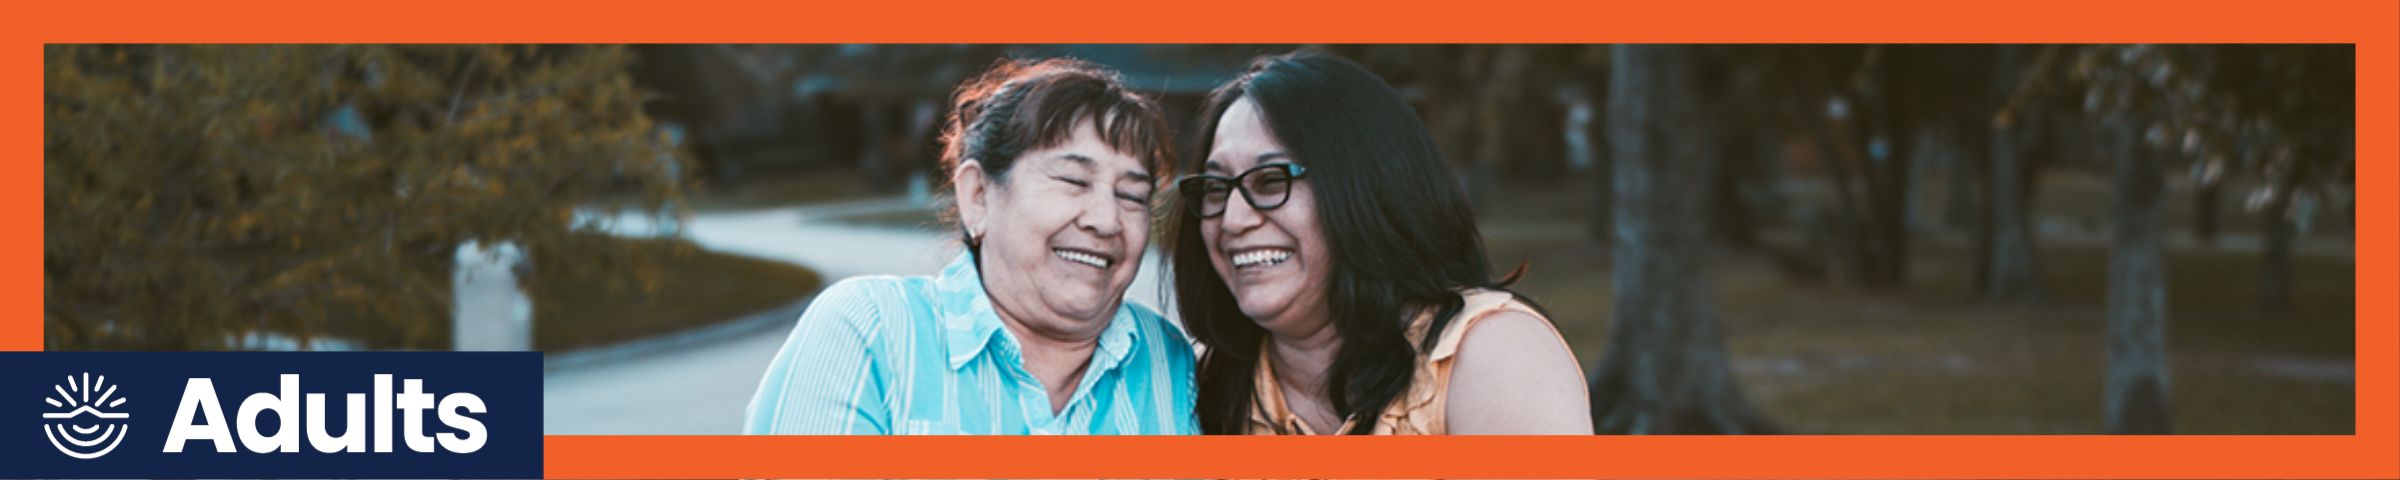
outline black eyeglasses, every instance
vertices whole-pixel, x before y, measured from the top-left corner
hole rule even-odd
[[[1233,177],[1210,175],[1192,175],[1178,181],[1178,189],[1194,210],[1204,218],[1214,218],[1225,213],[1232,192],[1238,190],[1253,209],[1263,211],[1278,208],[1289,200],[1292,181],[1306,177],[1306,168],[1294,163],[1278,163],[1254,167]]]

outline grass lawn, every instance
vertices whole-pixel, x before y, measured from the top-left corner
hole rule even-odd
[[[773,261],[695,249],[680,249],[650,241],[646,248],[669,253],[658,255],[657,290],[645,294],[633,283],[600,278],[568,276],[530,290],[535,296],[535,347],[541,351],[559,352],[610,344],[711,325],[796,302],[817,291],[824,281],[810,269]]]
[[[2036,239],[2043,278],[2052,294],[2047,302],[2015,306],[1983,300],[1972,291],[1972,246],[1963,240],[1923,234],[1914,238],[1907,285],[1891,291],[1791,279],[1768,261],[1750,254],[1722,252],[1711,257],[1710,277],[1738,379],[1749,398],[1783,428],[1796,433],[1928,434],[2101,433],[2103,403],[2106,249],[2104,242]],[[2256,313],[2254,298],[2259,253],[2245,249],[2185,248],[2168,250],[2170,412],[2178,432],[2217,434],[2351,433],[2355,394],[2353,383],[2355,262],[2348,254],[2294,254],[2294,312],[2274,317]],[[1605,253],[1589,246],[1579,211],[1585,194],[1564,186],[1559,190],[1506,200],[1515,214],[1487,215],[1484,231],[1496,268],[1504,270],[1529,260],[1534,268],[1518,289],[1544,304],[1587,368],[1593,369],[1606,345],[1612,286]]]
[[[655,289],[646,293],[631,270],[615,276],[592,276],[586,265],[534,261],[535,274],[519,277],[534,302],[534,348],[541,351],[560,352],[611,344],[716,324],[796,302],[817,291],[824,283],[817,273],[803,267],[750,257],[710,252],[670,241],[606,239],[655,263]],[[377,350],[448,350],[452,344],[450,281],[452,273],[447,254],[417,260],[402,274],[437,287],[427,297],[411,300],[436,307],[434,316],[412,320],[338,312],[320,335]]]
[[[1747,253],[1720,252],[1712,257],[1710,276],[1737,376],[1749,398],[1782,427],[1796,433],[1949,434],[2101,433],[2105,352],[2106,243],[2090,231],[2035,239],[2048,301],[2008,305],[1982,299],[1972,290],[1972,245],[1956,235],[1931,233],[1914,236],[1906,286],[1883,291],[1789,277],[1768,261]],[[2335,248],[2301,248],[2294,253],[2294,311],[2280,316],[2258,315],[2254,306],[2259,254],[2253,249],[2185,244],[2168,250],[2170,408],[2177,432],[2215,434],[2350,434],[2354,409],[2355,263],[2343,231],[2306,240]],[[1591,189],[1578,180],[1499,192],[1480,214],[1495,267],[1503,271],[1528,260],[1534,268],[1517,289],[1542,301],[1589,370],[1604,351],[1612,298],[1607,253],[1588,246],[1583,214],[1589,210]],[[2107,183],[2067,173],[2046,177],[2036,214],[2072,227],[2105,219]],[[940,231],[944,228],[930,210],[842,219],[860,225]],[[692,299],[729,292],[676,293],[694,272],[659,295],[693,307],[654,307],[668,312],[720,304]],[[790,180],[788,196],[844,188],[838,176]],[[2170,191],[2170,234],[2187,231],[2188,191]],[[2237,210],[2226,212],[2228,233],[2254,233],[2254,223]],[[638,307],[564,301],[595,316]],[[772,197],[778,190],[759,184],[756,198],[714,204],[725,207]],[[1792,244],[1793,233],[1769,227],[1765,240]],[[545,346],[551,333],[586,329],[543,328]],[[779,294],[804,295],[814,283]],[[746,293],[762,300],[778,293]],[[760,282],[723,288],[760,288]]]

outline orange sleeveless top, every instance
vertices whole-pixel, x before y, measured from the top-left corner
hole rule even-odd
[[[1455,356],[1466,331],[1477,321],[1503,311],[1517,311],[1540,318],[1549,326],[1548,319],[1507,292],[1481,289],[1462,291],[1463,307],[1445,327],[1432,351],[1418,351],[1413,377],[1407,389],[1382,411],[1371,430],[1375,435],[1448,435],[1446,421],[1447,389]],[[1269,359],[1263,358],[1258,362],[1251,413],[1246,433],[1256,435],[1309,435],[1318,434],[1288,406]],[[1414,316],[1405,333],[1411,346],[1422,346],[1436,312],[1425,308]],[[1353,414],[1335,433],[1345,432],[1355,427],[1361,418]],[[1563,346],[1566,342],[1552,325],[1551,332]],[[1261,347],[1262,355],[1272,355],[1271,344]]]

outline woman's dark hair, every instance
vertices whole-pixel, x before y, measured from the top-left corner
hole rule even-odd
[[[962,162],[972,158],[981,164],[989,184],[1004,185],[1016,159],[1027,151],[1056,146],[1069,140],[1083,120],[1096,121],[1101,140],[1112,148],[1143,160],[1155,177],[1164,179],[1176,167],[1161,107],[1125,86],[1114,71],[1076,59],[1021,60],[1004,58],[987,71],[963,83],[955,93],[942,136],[941,174],[947,179]],[[979,243],[962,227],[961,234],[969,254],[979,254]],[[944,217],[956,218],[955,204],[944,211]]]
[[[1439,332],[1462,307],[1461,288],[1501,288],[1511,280],[1493,281],[1471,209],[1416,112],[1380,77],[1349,61],[1311,51],[1258,58],[1245,74],[1212,93],[1192,138],[1190,159],[1207,159],[1220,119],[1237,100],[1250,97],[1259,108],[1267,128],[1294,161],[1307,166],[1319,225],[1333,252],[1327,308],[1341,342],[1327,378],[1334,408],[1342,416],[1363,419],[1346,434],[1370,433],[1375,416],[1410,386],[1418,347],[1429,349],[1439,334],[1428,334],[1424,346],[1410,345],[1404,332],[1410,314],[1424,308],[1438,309],[1428,332]],[[1170,208],[1166,239],[1173,264],[1172,280],[1180,316],[1197,341],[1207,346],[1198,371],[1198,418],[1205,433],[1241,433],[1248,422],[1264,329],[1243,314],[1212,263],[1200,229],[1201,217],[1186,204]]]

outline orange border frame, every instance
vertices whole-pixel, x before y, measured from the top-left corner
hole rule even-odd
[[[2267,5],[2219,0],[2146,0],[2104,4],[2087,0],[2026,0],[1969,4],[1898,0],[1664,2],[1638,5],[1500,0],[1471,9],[1244,0],[1174,5],[1124,0],[1033,6],[990,1],[938,7],[910,1],[815,5],[582,2],[537,5],[451,0],[386,5],[274,0],[231,5],[220,2],[157,2],[89,7],[44,3],[23,6],[1,23],[0,145],[31,157],[40,155],[42,44],[93,42],[1451,42],[1752,42],[2356,43],[2360,204],[2357,245],[2395,245],[2395,169],[2395,44],[2400,38],[2400,6],[2386,0],[2285,0]],[[828,477],[1508,477],[2157,477],[2317,477],[2400,478],[2400,341],[2400,296],[2390,295],[2400,271],[2391,252],[2362,247],[2357,253],[2356,425],[2353,436],[1919,436],[1266,438],[1260,437],[936,437],[546,436],[546,476],[588,478],[823,476]],[[0,243],[0,300],[24,316],[0,320],[0,350],[40,350],[43,329],[35,274],[42,249],[41,167],[25,157],[0,167],[0,226],[15,231]]]

